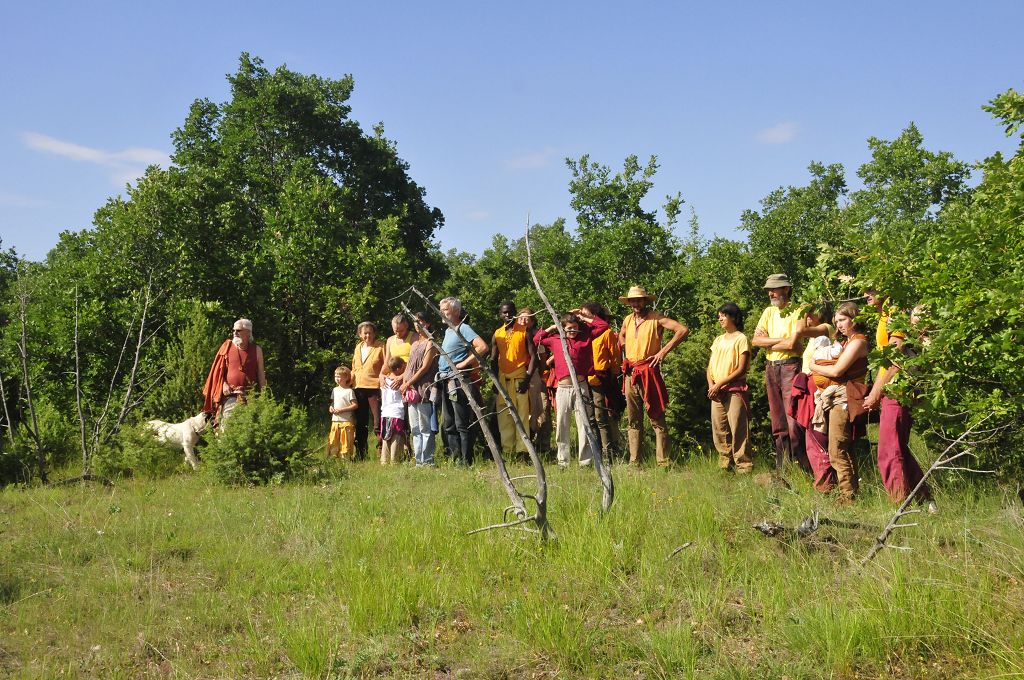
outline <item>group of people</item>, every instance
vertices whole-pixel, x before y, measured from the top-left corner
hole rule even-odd
[[[633,309],[617,333],[609,325],[609,313],[601,304],[590,302],[560,317],[566,340],[565,352],[556,325],[539,329],[532,309],[518,309],[511,301],[502,303],[497,311],[502,322],[487,341],[465,320],[461,300],[446,297],[439,305],[447,329],[435,346],[429,316],[416,312],[411,325],[404,315],[394,316],[391,336],[381,342],[371,321],[360,324],[351,366],[338,366],[329,411],[333,419],[328,444],[329,456],[365,458],[371,429],[378,440],[381,464],[401,461],[408,445],[417,466],[433,466],[437,435],[450,456],[460,465],[473,463],[479,418],[470,401],[480,404],[481,360],[489,361],[512,404],[496,406],[497,439],[505,455],[526,456],[526,446],[519,427],[542,456],[549,450],[553,419],[558,465],[568,466],[574,457],[583,467],[593,462],[592,446],[586,436],[584,417],[596,425],[597,444],[608,459],[620,454],[619,420],[623,411],[627,415],[629,461],[636,464],[640,459],[644,413],[654,426],[657,463],[667,465],[669,444],[665,416],[668,396],[660,366],[666,354],[689,334],[686,327],[650,307],[656,297],[636,286],[619,300]],[[576,373],[585,391],[582,410],[578,409],[570,372]],[[575,457],[571,451],[570,433],[574,420],[579,438]],[[673,334],[666,342],[663,338],[666,329]]]
[[[751,343],[766,352],[765,379],[777,468],[792,460],[812,474],[815,488],[823,493],[837,490],[841,502],[853,502],[859,490],[858,476],[851,450],[855,438],[864,436],[868,411],[880,410],[877,458],[883,484],[893,502],[901,502],[922,482],[923,472],[910,449],[911,412],[909,406],[886,395],[885,387],[899,371],[895,363],[880,372],[870,389],[867,384],[869,344],[856,302],[842,302],[832,315],[826,304],[791,305],[792,286],[786,274],[772,274],[763,286],[771,304],[760,315]],[[725,332],[714,341],[708,372],[709,397],[712,401],[712,425],[722,467],[736,466],[738,473],[752,469],[747,431],[749,409],[745,373],[749,365],[749,351],[739,308],[730,303],[719,308],[719,321]],[[876,346],[903,346],[904,336],[890,328],[890,314],[885,297],[876,290],[867,290],[864,298],[878,313]],[[916,496],[932,510],[936,509],[929,488],[924,484]]]
[[[511,403],[496,399],[497,440],[505,456],[526,456],[525,434],[540,455],[548,453],[553,421],[558,465],[591,465],[595,453],[586,434],[588,421],[605,461],[627,453],[630,465],[640,462],[645,414],[653,427],[657,465],[667,465],[670,445],[665,416],[669,398],[661,370],[666,355],[689,335],[689,328],[653,308],[656,297],[638,285],[617,299],[630,309],[617,332],[611,327],[608,309],[592,301],[559,317],[565,341],[556,324],[539,329],[534,311],[505,301],[497,310],[501,323],[487,341],[465,319],[460,299],[448,297],[439,304],[445,327],[440,343],[435,341],[429,316],[418,311],[411,320],[400,314],[391,320],[393,334],[382,342],[372,321],[359,324],[351,366],[338,366],[329,411],[332,421],[328,442],[329,456],[365,459],[371,430],[377,439],[381,464],[403,461],[408,447],[417,466],[433,466],[438,434],[449,456],[458,464],[472,464],[478,427],[486,427],[469,399],[480,405],[481,359],[490,362]],[[842,502],[852,501],[858,493],[858,479],[850,444],[864,432],[867,411],[880,410],[878,461],[883,483],[894,501],[902,501],[924,476],[909,447],[911,411],[883,391],[899,370],[894,366],[884,369],[868,389],[868,344],[855,302],[843,302],[832,314],[827,305],[792,305],[792,286],[786,274],[772,274],[763,286],[770,303],[760,316],[750,340],[744,332],[744,313],[731,301],[717,309],[722,333],[714,339],[706,372],[713,439],[721,468],[743,474],[753,469],[749,430],[750,408],[748,377],[752,344],[766,353],[765,380],[777,468],[792,462],[807,470],[819,492],[837,491]],[[205,409],[223,420],[249,387],[265,385],[262,350],[251,343],[252,323],[244,319],[235,322],[235,337],[220,348],[207,381]],[[865,298],[879,312],[877,346],[902,345],[903,335],[890,331],[885,298],[872,289]],[[626,446],[620,441],[620,417],[626,413]],[[924,486],[918,497],[931,504],[930,491]],[[573,421],[577,431],[575,455],[570,440]]]

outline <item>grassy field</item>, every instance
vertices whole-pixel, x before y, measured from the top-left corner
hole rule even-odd
[[[689,678],[947,678],[1024,676],[1024,510],[1014,496],[991,486],[983,491],[939,489],[940,515],[919,515],[921,524],[894,537],[913,551],[886,551],[860,573],[848,561],[863,555],[893,510],[873,480],[865,479],[866,495],[855,507],[842,508],[814,493],[801,475],[792,473],[793,489],[720,473],[709,460],[693,460],[673,470],[614,468],[618,494],[612,512],[599,516],[599,485],[592,470],[551,470],[551,518],[558,539],[542,546],[534,535],[507,529],[467,537],[465,531],[499,521],[506,501],[491,465],[427,470],[359,463],[342,470],[331,484],[224,489],[202,474],[182,474],[163,481],[122,480],[114,487],[8,489],[0,493],[0,675],[18,678],[123,677]],[[809,540],[766,538],[750,527],[765,518],[793,526],[815,509],[830,518],[869,525],[862,529],[822,528]],[[670,552],[688,541],[692,545],[669,559]]]

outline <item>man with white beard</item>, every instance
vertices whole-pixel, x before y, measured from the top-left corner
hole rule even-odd
[[[792,285],[786,274],[772,274],[767,279],[764,287],[771,304],[762,313],[755,329],[752,344],[766,350],[765,383],[771,418],[772,433],[776,454],[776,468],[781,471],[786,462],[794,460],[805,466],[806,458],[803,428],[789,415],[793,380],[801,370],[803,346],[792,346],[790,339],[799,328],[801,320],[800,308],[790,304]]]
[[[225,340],[217,352],[203,389],[204,399],[204,412],[217,415],[217,423],[223,423],[237,405],[244,402],[246,393],[257,386],[262,390],[266,385],[263,351],[261,347],[252,342],[253,324],[249,319],[239,319],[233,325],[232,338]]]

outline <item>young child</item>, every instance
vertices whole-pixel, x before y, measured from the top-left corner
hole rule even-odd
[[[332,390],[332,401],[328,411],[332,414],[332,422],[328,442],[328,456],[351,460],[354,456],[355,412],[358,407],[353,388],[352,374],[350,369],[340,365],[335,371],[334,378],[337,386]]]
[[[380,436],[381,440],[380,461],[382,465],[393,464],[400,461],[404,457],[406,428],[403,398],[401,387],[406,366],[406,361],[400,357],[394,356],[389,359],[386,372],[380,373],[381,409],[381,421]]]
[[[711,355],[707,369],[708,397],[711,401],[711,421],[714,445],[720,456],[719,465],[721,469],[728,470],[734,466],[738,474],[748,473],[753,469],[748,432],[749,415],[747,373],[750,357],[750,347],[748,339],[742,330],[743,324],[742,312],[736,304],[729,302],[718,308],[718,322],[724,333],[716,337],[711,346]]]

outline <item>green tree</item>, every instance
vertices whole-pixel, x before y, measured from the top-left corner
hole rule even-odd
[[[424,285],[440,280],[445,268],[433,238],[444,217],[425,202],[425,192],[408,176],[408,168],[379,125],[367,134],[349,115],[353,78],[331,79],[297,73],[282,66],[270,72],[259,59],[242,54],[237,72],[228,77],[232,94],[227,102],[195,101],[183,126],[172,134],[175,150],[168,168],[151,167],[123,198],[112,198],[96,212],[93,229],[64,233],[45,261],[31,270],[35,294],[31,310],[33,373],[41,398],[68,410],[75,402],[75,323],[78,318],[79,373],[87,411],[100,408],[119,369],[127,330],[137,327],[141,291],[150,290],[149,321],[138,374],[152,385],[167,379],[174,397],[145,401],[146,407],[193,413],[200,403],[193,390],[192,406],[181,403],[187,391],[171,371],[186,371],[194,377],[200,349],[191,347],[189,363],[163,361],[170,349],[185,341],[179,334],[195,322],[193,304],[220,310],[213,316],[224,338],[231,318],[245,316],[255,320],[257,340],[266,349],[268,377],[278,396],[306,401],[320,396],[331,366],[348,359],[358,321],[390,319],[394,308],[387,300],[414,281]],[[216,348],[215,342],[205,349],[209,362]],[[4,328],[4,347],[10,348],[10,333]],[[114,380],[115,393],[126,386]]]

